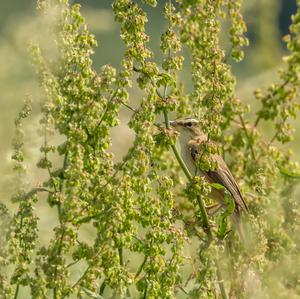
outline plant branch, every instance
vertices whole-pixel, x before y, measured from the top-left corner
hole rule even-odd
[[[145,263],[146,264],[148,257],[149,256],[145,255],[144,259],[138,270],[135,275],[135,279],[137,279],[142,271],[144,267]]]
[[[30,198],[34,195],[39,192],[47,192],[51,194],[55,193],[53,192],[52,191],[42,187],[37,187],[35,188],[34,188],[27,193],[23,195],[23,199],[25,200]]]
[[[15,294],[14,295],[14,299],[17,299],[19,292],[20,284],[18,283],[16,287]]]
[[[101,295],[102,296],[106,287],[106,281],[104,280],[100,287],[99,291],[99,295]]]
[[[199,206],[201,214],[204,227],[207,234],[210,239],[212,238],[212,233],[209,225],[209,221],[207,212],[205,208],[204,202],[200,196],[197,196],[197,202]],[[172,145],[171,147],[176,158],[178,162],[186,176],[190,183],[193,183],[193,177],[187,167],[181,156],[178,151],[175,145]],[[170,125],[167,112],[165,110],[164,112],[164,116],[165,120],[166,128],[170,128]]]
[[[132,107],[124,102],[120,100],[118,101],[125,107],[134,113],[137,113],[138,111],[138,110]]]
[[[204,231],[205,231],[208,237],[208,244],[210,244],[213,239],[213,235],[209,224],[209,220],[207,212],[203,201],[200,195],[197,197],[197,201],[200,211],[202,218]],[[193,183],[193,177],[191,174],[174,144],[172,144],[171,147],[176,158],[181,168],[185,174],[190,183]],[[217,269],[218,282],[221,294],[223,299],[227,299],[228,298],[226,293],[221,271],[217,260],[215,260],[215,264]],[[146,73],[142,70],[135,67],[132,67],[134,71],[143,73],[149,77],[153,86],[156,88],[156,92],[158,96],[162,99],[166,100],[167,85],[165,86],[163,95],[159,92],[155,83],[151,77]],[[165,121],[165,125],[167,129],[170,129],[170,124],[167,111],[163,109],[163,113]],[[144,298],[146,298],[147,292],[147,286],[145,289]],[[169,55],[170,57],[170,50]]]
[[[208,237],[208,245],[212,241],[213,237],[211,229],[209,224],[209,220],[207,212],[203,201],[200,195],[198,196],[197,197],[197,202],[200,209],[201,214],[203,223],[204,229]],[[174,144],[171,146],[174,154],[178,162],[185,174],[190,183],[193,183],[193,178],[186,165],[180,155],[175,145]],[[215,259],[215,263],[217,270],[218,283],[222,297],[222,299],[228,299],[225,289],[224,283],[220,267],[218,263],[217,259]],[[165,110],[163,111],[165,120],[166,128],[170,128],[170,125],[168,115],[166,111]]]
[[[245,133],[246,137],[248,140],[248,146],[250,149],[251,155],[254,161],[255,160],[256,160],[255,152],[254,151],[250,136],[249,137],[249,133],[245,124],[245,122],[241,114],[239,114],[239,118],[243,129]]]
[[[156,87],[156,84],[151,76],[146,72],[141,69],[138,68],[134,66],[133,69],[133,71],[140,73],[142,73],[148,77],[151,81],[151,84],[154,85],[152,86],[156,88],[156,94],[159,96],[157,97],[163,98],[163,96]]]
[[[119,248],[118,249],[119,260],[120,266],[123,266],[124,262],[123,257],[123,248],[121,247]]]
[[[283,83],[276,88],[276,90],[274,90],[271,92],[264,98],[263,99],[264,102],[270,99],[275,96],[278,92],[278,90],[282,89],[289,83],[289,79],[286,79]],[[262,118],[260,114],[258,114],[256,119],[254,123],[254,127],[257,127],[259,123]]]
[[[85,277],[89,270],[91,266],[89,265],[84,272],[80,278],[72,285],[71,289],[74,289]],[[68,297],[68,293],[67,292],[59,299],[64,299],[67,295]]]
[[[80,260],[81,259],[74,261],[70,263],[65,267],[68,268],[69,268],[77,264]]]
[[[107,102],[106,107],[105,107],[103,112],[98,123],[96,125],[95,129],[99,128],[99,127],[102,123],[105,117],[109,110],[110,103],[114,100],[117,93],[117,90],[115,90],[111,97]]]
[[[228,299],[228,297],[225,289],[224,282],[220,268],[219,264],[217,260],[215,260],[215,262],[217,273],[218,282],[222,298],[223,299]]]

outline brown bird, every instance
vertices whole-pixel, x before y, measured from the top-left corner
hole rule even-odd
[[[248,211],[247,205],[241,193],[237,183],[222,157],[216,154],[212,154],[212,158],[217,164],[217,168],[213,170],[205,171],[197,168],[197,161],[202,153],[200,148],[200,144],[207,141],[207,137],[201,130],[198,120],[191,118],[182,118],[170,122],[170,124],[180,135],[179,140],[182,158],[186,165],[192,175],[199,173],[210,183],[216,183],[225,187],[230,193],[235,203],[235,212],[232,218],[238,218],[240,211]],[[218,190],[213,187],[210,197],[218,202],[220,207],[225,206],[224,195],[224,190]]]

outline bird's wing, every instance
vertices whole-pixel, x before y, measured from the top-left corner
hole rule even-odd
[[[213,158],[218,164],[217,169],[213,170],[205,171],[200,170],[207,176],[208,181],[220,184],[226,188],[231,194],[235,202],[238,207],[244,209],[242,210],[249,211],[246,203],[242,196],[238,186],[231,172],[227,166],[225,162],[221,156],[214,154]],[[199,142],[203,142],[203,140],[199,140],[195,139],[195,140],[189,143],[191,154],[192,159],[196,162],[200,155],[199,148]]]

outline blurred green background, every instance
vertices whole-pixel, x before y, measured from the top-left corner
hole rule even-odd
[[[37,80],[34,70],[31,66],[27,49],[28,42],[43,33],[36,18],[35,0],[17,0],[5,1],[0,2],[0,118],[1,122],[0,131],[0,201],[7,203],[14,190],[11,159],[11,144],[14,132],[14,120],[27,94],[31,94],[36,103],[40,100]],[[281,57],[287,54],[286,48],[280,38],[288,33],[288,27],[290,23],[290,15],[296,11],[296,0],[244,0],[243,12],[248,28],[248,36],[250,40],[250,45],[245,52],[245,59],[242,63],[236,64],[231,61],[233,71],[237,78],[237,94],[244,103],[251,103],[254,111],[258,104],[254,101],[253,92],[258,87],[263,88],[278,79],[277,71],[283,66]],[[71,1],[81,3],[83,14],[86,18],[91,32],[95,34],[99,44],[94,57],[95,70],[99,70],[102,65],[108,63],[118,68],[124,48],[119,36],[119,25],[115,23],[111,8],[112,0],[80,0],[82,1]],[[26,153],[29,169],[28,182],[32,184],[44,174],[35,168],[39,155],[39,148],[42,142],[36,132],[38,121],[38,103],[33,116],[26,124]],[[152,8],[142,5],[148,14],[149,20],[146,28],[150,38],[150,46],[154,52],[156,61],[160,62],[162,58],[159,48],[160,38],[165,23],[162,12],[165,1],[159,1],[158,8]],[[129,117],[129,112],[123,109],[121,117],[124,121],[123,125],[113,130],[112,134],[113,142],[113,150],[119,158],[129,145],[132,137],[126,126],[126,121]],[[45,240],[50,238],[48,225],[54,226],[53,219],[47,214],[47,217],[41,217],[41,234]],[[181,79],[186,83],[188,89],[191,85],[188,60],[186,61]],[[300,160],[300,136],[295,135],[295,140],[291,143],[295,153],[295,159]],[[128,138],[114,139],[115,134],[119,134],[120,130],[124,130],[124,134],[128,134]],[[49,208],[40,205],[39,215],[49,213]],[[300,120],[293,122],[299,133]],[[132,98],[137,98],[138,92],[134,90]],[[222,40],[226,41],[225,32],[222,36]],[[224,47],[228,48],[228,44],[224,41]]]

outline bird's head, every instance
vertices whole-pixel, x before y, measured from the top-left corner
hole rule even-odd
[[[197,119],[189,117],[185,118],[181,118],[173,121],[170,121],[170,125],[177,131],[179,132],[180,136],[179,138],[189,140],[198,136],[202,133],[201,132],[199,125],[199,121]]]

